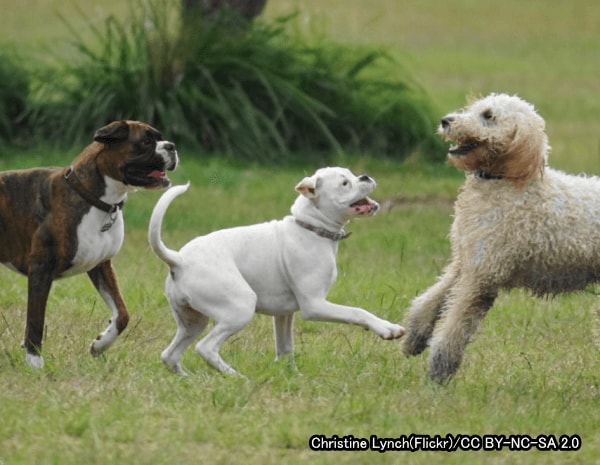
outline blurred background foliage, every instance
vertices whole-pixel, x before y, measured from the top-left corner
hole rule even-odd
[[[110,15],[101,22],[86,21],[90,29],[85,36],[64,17],[62,22],[70,31],[70,49],[56,48],[51,60],[40,60],[2,48],[0,54],[0,144],[30,146],[43,143],[61,146],[87,144],[96,128],[116,119],[134,119],[149,122],[181,145],[193,148],[195,153],[218,153],[229,157],[267,163],[314,159],[324,162],[339,154],[358,154],[401,161],[414,152],[428,159],[443,159],[441,144],[435,134],[435,121],[427,93],[406,73],[398,73],[402,66],[382,47],[337,44],[322,38],[306,39],[293,27],[298,15],[290,14],[267,20],[252,19],[259,11],[247,16],[234,9],[209,10],[206,5],[195,8],[189,0],[183,4],[175,0],[134,0],[127,15]],[[81,9],[78,13],[85,19],[87,14]]]

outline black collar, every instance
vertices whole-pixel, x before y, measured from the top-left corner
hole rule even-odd
[[[72,165],[64,170],[63,176],[68,185],[74,190],[87,202],[91,205],[105,212],[109,215],[109,222],[102,226],[101,231],[104,232],[111,228],[117,218],[117,212],[123,208],[125,201],[120,202],[116,204],[108,204],[88,191],[74,171],[73,165]]]
[[[329,239],[333,241],[338,241],[343,240],[349,237],[352,233],[346,234],[343,230],[339,232],[335,233],[328,230],[324,228],[316,227],[302,221],[295,219],[296,224],[308,230],[313,232],[319,236]]]
[[[477,171],[473,173],[475,177],[482,180],[499,180],[505,178],[501,175],[494,175],[490,173],[483,171]]]

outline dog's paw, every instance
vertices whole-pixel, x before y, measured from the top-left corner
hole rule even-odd
[[[93,357],[98,357],[108,348],[110,344],[107,343],[105,339],[103,339],[100,334],[90,345],[89,351],[90,353]]]
[[[391,323],[386,321],[385,324],[377,333],[382,339],[389,340],[397,339],[402,337],[406,333],[405,328],[397,324]]]
[[[402,350],[405,356],[413,356],[417,355],[421,353],[425,350],[428,345],[429,337],[426,335],[421,334],[416,331],[411,331],[409,326],[407,334],[403,341]]]
[[[96,340],[92,342],[89,348],[89,350],[90,354],[94,357],[98,357],[102,352],[102,350],[99,350],[99,349],[96,344],[95,345]]]
[[[460,367],[462,360],[462,354],[453,354],[442,351],[437,348],[433,348],[430,358],[429,373],[430,379],[439,384],[446,384],[453,377]]]
[[[93,340],[90,347],[90,354],[95,357],[99,356],[101,354],[109,348],[115,341],[118,335],[118,330],[115,324],[113,324],[111,319],[109,323],[108,327]]]
[[[182,366],[178,363],[174,365],[167,365],[167,366],[172,373],[183,377],[188,377],[188,373],[182,368]]]
[[[44,361],[43,357],[37,354],[26,353],[26,361],[29,366],[36,369],[40,369],[44,367]]]

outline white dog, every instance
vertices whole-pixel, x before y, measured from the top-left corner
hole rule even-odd
[[[173,187],[160,198],[152,214],[149,229],[149,241],[153,252],[170,266],[166,282],[166,295],[172,307],[178,329],[172,342],[162,353],[162,361],[175,372],[183,373],[180,362],[183,352],[205,328],[210,318],[215,321],[214,327],[196,344],[196,350],[211,365],[224,373],[238,373],[219,356],[220,348],[227,338],[243,329],[257,312],[273,315],[277,358],[293,351],[292,325],[294,312],[299,310],[303,319],[337,321],[359,325],[371,330],[384,339],[395,339],[404,335],[404,328],[377,317],[363,309],[335,304],[326,300],[327,294],[337,275],[336,260],[338,241],[346,237],[342,229],[353,217],[373,215],[380,206],[368,197],[375,187],[375,181],[366,175],[357,177],[345,168],[322,168],[295,186],[300,195],[291,208],[292,215],[278,221],[218,231],[192,240],[178,252],[168,249],[161,240],[160,233],[163,218],[170,203],[187,189],[188,185]]]

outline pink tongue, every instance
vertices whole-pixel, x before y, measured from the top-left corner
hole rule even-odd
[[[366,213],[370,211],[372,207],[372,205],[370,204],[367,204],[363,205],[358,205],[353,207],[354,211],[358,213]]]
[[[148,177],[162,178],[165,177],[165,173],[161,171],[155,170],[150,173],[149,173]]]

